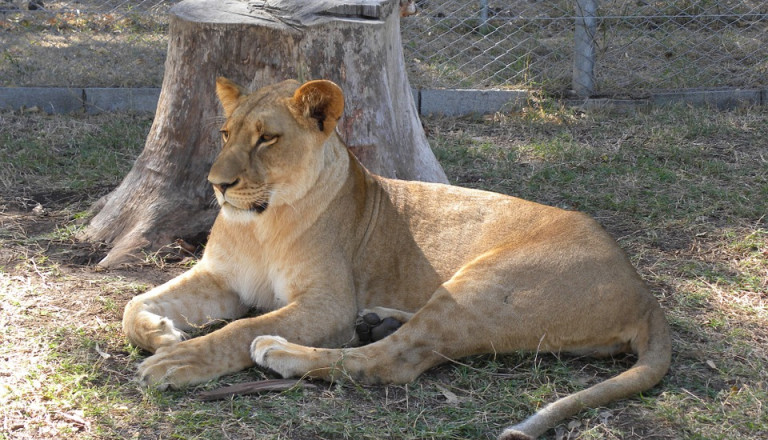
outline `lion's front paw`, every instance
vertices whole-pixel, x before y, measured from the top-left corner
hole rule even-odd
[[[138,375],[140,382],[144,385],[152,385],[162,389],[171,388],[179,388],[189,385],[202,383],[215,378],[222,374],[213,364],[209,362],[210,356],[189,341],[162,347],[153,355],[144,360],[138,367]]]
[[[130,342],[135,345],[149,351],[154,352],[160,348],[165,346],[174,345],[188,339],[188,335],[180,329],[176,328],[172,320],[168,318],[144,311],[135,312],[130,308],[131,302],[124,316],[123,323],[123,330]]]
[[[157,328],[147,333],[145,337],[148,341],[148,345],[155,348],[155,351],[160,348],[170,345],[174,345],[185,340],[189,339],[188,334],[176,328],[171,320],[167,318],[160,318]]]
[[[251,345],[251,357],[257,364],[265,366],[267,356],[270,351],[277,350],[287,346],[289,344],[286,339],[278,336],[261,336],[254,339]]]
[[[251,345],[251,358],[259,365],[269,369],[279,374],[284,378],[300,376],[307,372],[302,366],[302,356],[307,348],[296,344],[292,344],[282,337],[276,336],[261,336],[254,339]]]

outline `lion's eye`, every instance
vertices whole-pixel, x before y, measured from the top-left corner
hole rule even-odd
[[[224,142],[227,142],[229,138],[229,131],[225,130],[220,130],[221,135]]]
[[[259,139],[257,143],[257,146],[265,146],[270,145],[274,143],[278,140],[278,136],[277,135],[267,134],[262,134]]]

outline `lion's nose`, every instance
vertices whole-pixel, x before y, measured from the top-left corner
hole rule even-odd
[[[239,179],[237,179],[230,183],[213,183],[213,187],[223,194],[225,193],[227,189],[236,185],[239,183]]]

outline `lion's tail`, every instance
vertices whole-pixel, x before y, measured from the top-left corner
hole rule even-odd
[[[602,406],[612,401],[628,397],[652,387],[660,381],[668,370],[671,359],[671,345],[668,325],[663,312],[657,305],[649,315],[645,334],[640,334],[636,340],[637,362],[628,370],[619,375],[576,393],[569,395],[549,404],[522,422],[506,429],[500,436],[498,440],[529,440],[538,437],[564,419],[570,417],[584,409]]]

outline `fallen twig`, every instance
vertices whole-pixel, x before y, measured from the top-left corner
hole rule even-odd
[[[202,392],[197,395],[197,399],[208,401],[224,399],[236,395],[259,394],[269,392],[277,392],[289,390],[295,388],[304,388],[302,389],[316,388],[316,386],[305,381],[293,379],[273,379],[242,383],[224,387],[209,391]]]

